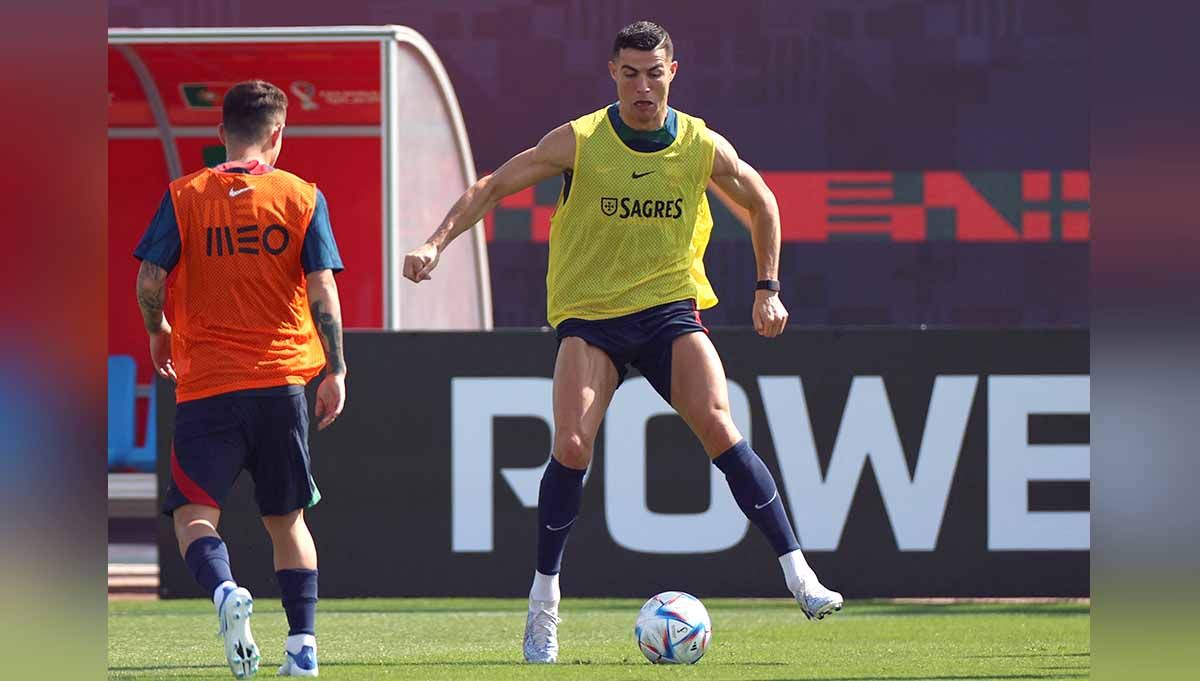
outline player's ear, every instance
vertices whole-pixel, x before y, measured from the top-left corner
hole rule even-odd
[[[228,147],[225,130],[223,123],[219,123],[217,132],[219,140],[223,146]]]
[[[617,81],[617,74],[618,68],[614,61],[610,60],[608,63],[608,67],[610,75],[614,82]]]
[[[672,60],[669,68],[671,74],[672,80],[675,76],[679,65],[677,61]]]
[[[268,148],[276,148],[279,144],[284,126],[283,122],[275,123],[267,143]]]
[[[267,153],[268,164],[273,166],[277,163],[282,147],[282,133],[284,126],[283,121],[276,124],[266,143],[264,149]]]

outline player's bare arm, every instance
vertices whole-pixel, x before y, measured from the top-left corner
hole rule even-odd
[[[137,299],[144,321],[147,332],[153,334],[170,327],[163,313],[165,298],[167,272],[161,267],[148,261],[142,261],[137,276]]]
[[[312,272],[307,275],[306,287],[314,325],[321,340],[325,352],[327,373],[317,388],[315,411],[318,421],[318,430],[322,430],[333,422],[342,412],[345,402],[345,380],[347,369],[343,352],[343,327],[338,291],[332,270],[326,269]]]
[[[751,219],[751,232],[758,280],[778,280],[778,266],[780,247],[780,221],[778,205],[775,196],[757,171],[747,163],[739,158],[735,149],[722,135],[710,130],[716,146],[712,175],[713,182],[733,200],[748,211]],[[788,314],[776,291],[756,290],[752,317],[755,329],[761,336],[774,337],[783,332],[787,322]]]
[[[325,269],[313,272],[308,275],[306,284],[313,320],[325,351],[327,367],[330,374],[345,375],[346,369],[343,352],[343,335],[342,318],[337,287],[332,270]]]
[[[173,381],[177,379],[171,356],[171,326],[167,321],[163,312],[166,293],[166,281],[168,273],[165,269],[149,261],[142,261],[138,271],[136,290],[138,303],[149,338],[150,354],[156,373]]]
[[[544,136],[537,145],[514,156],[493,173],[481,178],[465,191],[450,210],[440,225],[424,244],[405,256],[403,276],[417,283],[431,278],[430,274],[437,264],[440,254],[454,239],[481,220],[501,199],[574,167],[575,137],[570,125],[565,123]]]

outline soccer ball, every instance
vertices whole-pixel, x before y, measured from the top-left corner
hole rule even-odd
[[[657,664],[693,664],[699,661],[707,650],[711,641],[712,627],[708,612],[699,599],[687,593],[675,591],[666,591],[651,598],[641,607],[635,628],[639,649],[650,662]]]

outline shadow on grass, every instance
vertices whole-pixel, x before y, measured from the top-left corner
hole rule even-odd
[[[393,661],[371,662],[345,661],[321,661],[322,668],[359,667],[372,668],[443,667],[503,667],[531,666],[521,660],[505,659],[458,661]],[[212,664],[201,665],[191,664],[166,664],[151,666],[109,666],[108,672],[146,672],[176,670],[201,670],[224,669],[226,665]],[[566,660],[558,662],[558,667],[582,667],[615,668],[650,667],[646,663],[638,661],[610,662],[598,662],[587,660]],[[705,667],[765,667],[788,666],[786,662],[734,662],[706,662]]]
[[[1057,618],[1085,616],[1091,612],[1086,608],[1070,608],[1042,609],[1028,606],[991,608],[980,606],[894,606],[882,608],[875,605],[858,611],[850,604],[834,618],[841,619],[864,617],[930,617],[953,616],[1008,615]],[[525,614],[525,605],[518,608],[482,608],[469,606],[372,608],[339,607],[332,605],[321,609],[322,614],[420,615],[475,614],[500,614],[521,617]],[[610,605],[594,606],[563,604],[563,613],[584,614],[591,612],[626,612],[637,611],[626,605]],[[151,612],[109,613],[109,618],[122,618],[199,615],[204,614],[193,610],[164,609]],[[731,608],[709,608],[714,613],[738,612],[743,609]],[[269,610],[263,612],[283,612]]]
[[[964,681],[990,679],[1034,680],[1045,679],[1080,678],[1088,678],[1091,674],[1084,672],[1080,673],[1013,674],[1009,675],[997,674],[963,675],[882,676],[878,675],[854,677],[824,677],[820,676],[798,677],[787,679],[770,678],[761,681]]]
[[[1046,652],[1028,653],[1005,654],[983,655],[968,655],[956,656],[963,658],[978,658],[982,659],[999,658],[1023,658],[1046,657],[1090,657],[1090,651],[1085,652],[1063,653]]]
[[[373,668],[396,667],[491,667],[495,666],[518,667],[534,667],[520,660],[503,659],[499,660],[452,661],[438,661],[426,662],[414,661],[361,663],[363,662],[341,662],[321,663],[321,667],[369,667]],[[563,660],[554,665],[560,668],[594,667],[599,668],[628,668],[643,667],[648,668],[652,666],[642,661],[598,662],[586,660]],[[788,666],[788,663],[778,662],[705,662],[704,667],[765,667]]]
[[[870,605],[856,611],[851,604],[847,604],[845,610],[838,616],[870,615],[890,617],[895,616],[952,616],[975,615],[1011,615],[1049,617],[1076,617],[1090,614],[1090,608],[1083,606],[992,605],[894,605],[888,606]]]
[[[215,664],[206,664],[202,665],[192,664],[162,664],[164,665],[144,666],[111,666],[107,667],[107,671],[112,672],[149,672],[173,670],[209,670],[218,669],[227,670],[229,665]]]
[[[517,616],[523,619],[525,614],[525,607],[510,609],[495,609],[447,606],[436,608],[358,608],[350,607],[340,608],[335,606],[325,607],[322,601],[321,614],[359,615],[399,615],[422,614],[436,615],[443,614],[488,614],[492,613]],[[212,612],[182,609],[163,609],[154,611],[136,612],[120,612],[108,614],[109,619],[172,616],[195,616],[212,617]],[[255,614],[283,614],[282,609],[269,607],[261,609],[256,608]],[[629,608],[594,608],[594,610],[629,610]],[[563,608],[564,612],[572,612],[572,608]]]
[[[838,617],[869,616],[900,616],[923,615],[941,616],[962,615],[1010,615],[1064,617],[1090,614],[1090,606],[1083,604],[970,604],[895,604],[870,600],[847,602],[846,608]],[[525,603],[519,600],[509,604],[489,604],[486,599],[460,603],[398,603],[393,606],[381,606],[363,601],[344,603],[336,599],[322,600],[321,612],[326,613],[355,614],[393,614],[510,613],[524,615]],[[789,599],[750,599],[743,603],[712,598],[707,607],[712,612],[743,611],[758,609],[775,610],[789,610],[796,607]],[[594,602],[588,598],[566,599],[562,605],[564,612],[626,612],[637,608],[626,602]],[[181,608],[168,608],[140,610],[129,612],[109,612],[109,618],[172,615],[188,615],[201,614],[201,610]]]

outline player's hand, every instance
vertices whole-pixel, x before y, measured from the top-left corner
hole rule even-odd
[[[340,414],[344,408],[346,392],[345,383],[345,373],[339,374],[328,374],[319,384],[316,395],[315,413],[318,420],[317,429],[322,430],[331,424]]]
[[[403,276],[412,281],[418,283],[432,278],[430,274],[439,262],[440,254],[436,246],[431,243],[427,243],[405,255],[403,267]]]
[[[149,344],[151,360],[157,374],[176,383],[177,377],[174,367],[171,352],[172,329],[164,317],[161,327],[157,331],[149,333]]]
[[[755,293],[755,299],[752,316],[755,330],[759,335],[770,338],[776,337],[784,331],[788,318],[788,312],[780,300],[778,292],[758,289]]]

